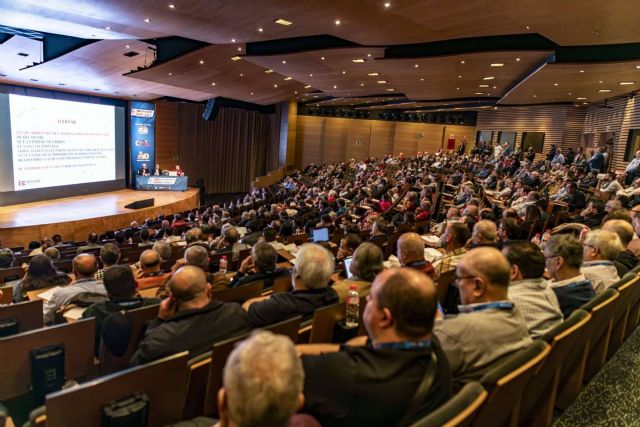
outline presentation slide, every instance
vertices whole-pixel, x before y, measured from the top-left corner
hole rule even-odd
[[[77,184],[116,180],[116,107],[113,106],[25,96],[10,94],[9,102],[12,161],[13,159],[13,189],[17,191]]]

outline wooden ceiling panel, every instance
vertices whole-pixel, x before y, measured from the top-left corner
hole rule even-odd
[[[501,100],[499,104],[523,104],[569,102],[589,103],[602,101],[605,99],[623,95],[640,89],[640,60],[615,63],[578,64],[547,64],[527,79],[522,82],[510,92]],[[621,85],[620,82],[634,82],[629,85]]]

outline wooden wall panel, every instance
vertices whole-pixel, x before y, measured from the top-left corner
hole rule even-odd
[[[296,148],[296,143],[297,121],[299,116],[297,114],[297,102],[291,100],[288,107],[287,134],[287,143],[286,147],[285,160],[283,165],[289,166],[295,164]],[[283,154],[281,150],[280,154],[280,158],[282,161]]]
[[[371,129],[372,121],[356,120],[349,120],[347,132],[346,160],[355,159],[359,160],[368,158],[370,150]]]
[[[406,156],[413,156],[418,152],[419,128],[420,124],[397,122],[394,137],[393,155],[398,155],[402,153]]]
[[[376,120],[371,120],[371,132],[369,154],[370,157],[378,157],[390,154],[393,152],[393,145],[396,123]]]
[[[323,143],[323,163],[333,163],[343,161],[347,158],[346,157],[347,133],[351,120],[339,118],[326,118]]]
[[[466,152],[469,152],[474,147],[476,135],[476,128],[468,126],[452,125],[446,125],[444,132],[444,145],[446,148],[446,141],[453,135],[456,142],[455,147],[456,151],[461,144],[464,137],[467,142],[466,148]]]
[[[175,165],[179,163],[178,158],[179,134],[178,119],[178,103],[172,102],[156,102],[156,141],[155,154],[156,162],[164,169],[174,169]]]
[[[304,167],[310,163],[321,164],[323,160],[323,145],[325,122],[325,118],[321,117],[302,116],[298,116],[296,134],[296,166],[300,168]]]
[[[436,124],[417,124],[416,131],[418,138],[418,146],[417,150],[423,152],[437,152],[443,145],[443,132],[444,126]]]

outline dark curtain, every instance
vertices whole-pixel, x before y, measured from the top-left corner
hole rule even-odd
[[[266,175],[267,172],[277,169],[282,107],[276,109],[275,114],[265,114],[253,111],[231,108],[220,108],[215,121],[205,121],[202,117],[205,105],[199,104],[181,103],[178,111],[179,135],[179,146],[178,151],[180,164],[189,176],[192,183],[202,177],[204,180],[207,193],[224,193],[248,191],[256,177]]]

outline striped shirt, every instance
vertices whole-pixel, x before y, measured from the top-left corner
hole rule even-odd
[[[537,338],[541,336],[549,330],[559,324],[563,321],[563,317],[558,300],[554,292],[544,278],[536,278],[510,282],[508,290],[508,299],[513,302],[523,316],[527,325],[528,331],[532,338]]]

